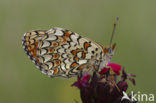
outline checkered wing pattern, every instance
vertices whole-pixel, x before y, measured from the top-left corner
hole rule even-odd
[[[25,33],[23,40],[23,46],[27,54],[30,58],[41,71],[51,77],[61,76],[66,77],[70,77],[78,75],[81,72],[89,70],[92,66],[93,65],[98,67],[100,63],[103,58],[103,53],[102,48],[100,45],[93,41],[88,39],[89,38],[82,37],[76,33],[72,32],[72,31],[61,28],[54,28],[47,31],[45,30],[38,30],[32,31]]]

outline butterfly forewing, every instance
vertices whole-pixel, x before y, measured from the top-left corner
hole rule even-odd
[[[82,37],[76,33],[73,32],[62,28],[54,28],[47,31],[43,30],[44,31],[39,30],[28,32],[24,35],[23,44],[25,50],[27,54],[35,63],[38,68],[44,73],[51,77],[57,76],[70,77],[75,76],[80,72],[90,68],[93,65],[99,65],[99,64],[103,57],[102,47],[93,41],[86,38]]]

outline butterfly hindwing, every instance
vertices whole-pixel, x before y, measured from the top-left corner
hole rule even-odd
[[[73,32],[62,28],[54,28],[47,31],[43,31],[39,30],[35,31],[27,32],[24,37],[23,41],[23,45],[27,53],[41,71],[51,77],[57,76],[70,77],[77,75],[78,73],[84,69],[88,69],[88,65],[89,67],[91,63],[92,64],[98,63],[95,65],[98,65],[103,56],[102,47],[93,41],[86,38],[82,37],[76,33]]]

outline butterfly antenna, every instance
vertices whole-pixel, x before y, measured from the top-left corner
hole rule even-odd
[[[113,26],[114,24],[113,29],[110,41],[110,47],[112,43],[112,42],[116,29],[117,23],[118,25],[119,17],[117,15],[116,19],[113,24]]]

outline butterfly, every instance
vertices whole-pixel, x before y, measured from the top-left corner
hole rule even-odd
[[[22,41],[23,47],[26,53],[29,57],[41,71],[42,72],[50,77],[62,76],[63,77],[72,77],[77,75],[81,72],[87,71],[91,69],[96,68],[98,72],[99,71],[106,66],[114,52],[115,45],[107,46],[102,46],[97,43],[96,42],[85,37],[83,37],[76,33],[66,29],[56,27],[49,30],[36,30],[25,33]]]
[[[75,76],[76,76],[85,72],[91,71],[95,71],[100,72],[103,68],[107,66],[107,65],[114,53],[115,44],[112,45],[112,39],[114,35],[115,30],[118,19],[118,17],[117,17],[115,23],[114,21],[114,26],[109,46],[102,46],[89,38],[83,37],[76,33],[66,29],[57,27],[53,28],[49,30],[35,30],[28,32],[25,33],[22,42],[23,47],[26,53],[30,59],[34,62],[37,67],[42,73],[46,74],[50,77],[57,77],[59,76],[69,78]]]

